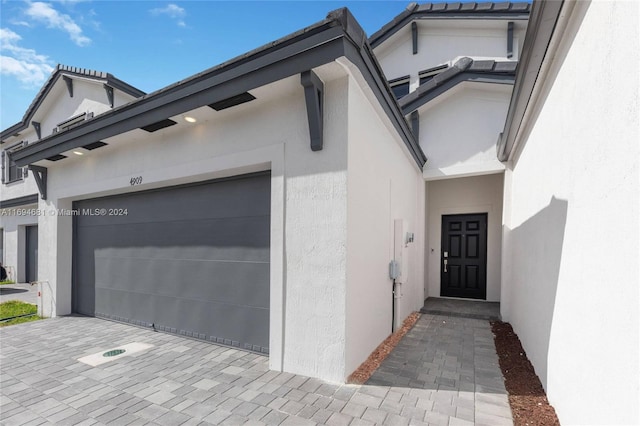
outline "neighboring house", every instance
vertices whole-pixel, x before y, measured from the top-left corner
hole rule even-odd
[[[1,206],[5,265],[15,264],[21,280],[32,277],[30,259],[37,256],[37,278],[49,284],[43,295],[45,316],[78,312],[269,354],[269,368],[342,382],[425,297],[458,297],[500,302],[503,319],[513,324],[563,424],[634,424],[640,422],[639,257],[639,5],[631,2],[537,2],[412,5],[368,39],[346,8],[334,12],[318,24],[147,96],[108,75],[57,69],[20,124],[1,132],[4,163]],[[6,214],[17,206],[39,208],[35,215],[17,217]],[[395,298],[388,263],[394,259],[400,267]],[[103,84],[117,89],[108,97]],[[36,243],[38,255],[28,251]]]
[[[38,183],[34,171],[24,167],[18,167],[11,157],[12,153],[30,144],[38,143],[43,138],[76,127],[96,116],[144,95],[141,91],[107,73],[59,65],[54,70],[25,113],[21,122],[3,130],[0,134],[1,161],[0,224],[0,261],[16,275],[12,279],[21,282],[32,282],[38,279],[38,226],[39,222]],[[47,158],[47,163],[61,160],[63,156],[53,155]],[[89,145],[86,152],[93,147]]]

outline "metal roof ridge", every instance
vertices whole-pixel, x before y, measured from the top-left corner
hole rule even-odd
[[[458,2],[437,3],[409,4],[407,8],[397,15],[389,22],[383,26],[369,37],[369,43],[375,48],[402,28],[414,20],[427,17],[451,17],[459,14],[461,18],[471,16],[488,16],[504,14],[517,16],[522,15],[528,15],[531,7],[531,3],[519,1],[521,2],[470,2],[466,3]]]

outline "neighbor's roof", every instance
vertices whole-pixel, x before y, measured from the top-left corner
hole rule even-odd
[[[405,115],[409,114],[433,99],[451,89],[460,83],[466,81],[487,83],[510,84],[514,83],[516,71],[518,63],[514,61],[474,60],[468,57],[463,57],[450,67],[427,82],[419,86],[415,91],[410,93],[398,100],[399,105]]]
[[[523,2],[490,2],[474,3],[476,2],[464,3],[456,2],[454,3],[427,3],[419,5],[416,3],[410,3],[404,11],[398,15],[376,32],[369,39],[370,45],[374,48],[379,45],[408,24],[416,20],[431,19],[528,19],[531,3]]]
[[[344,57],[357,67],[419,167],[425,164],[426,158],[401,111],[367,40],[366,34],[347,8],[343,8],[329,13],[326,19],[299,31],[162,89],[144,96],[99,115],[74,128],[45,137],[38,142],[27,146],[12,154],[12,158],[18,166],[25,166],[69,150],[155,123],[185,112],[239,95],[272,82],[296,75]]]
[[[53,71],[28,108],[20,122],[0,132],[0,144],[7,138],[29,127],[31,120],[35,113],[55,84],[61,76],[75,77],[81,77],[96,80],[104,83],[112,87],[137,98],[143,96],[144,92],[115,77],[109,73],[81,68],[74,67],[58,64]]]

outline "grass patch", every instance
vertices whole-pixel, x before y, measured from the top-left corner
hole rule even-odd
[[[29,314],[37,314],[37,306],[35,305],[19,301],[8,301],[0,304],[0,327],[38,320],[40,317],[36,315],[25,317],[15,318],[8,321],[2,321],[3,319]]]
[[[5,281],[0,281],[0,285],[13,284],[15,284],[15,281],[11,280],[3,280]]]

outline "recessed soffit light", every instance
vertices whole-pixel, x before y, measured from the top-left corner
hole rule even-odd
[[[184,120],[190,123],[195,123],[197,121],[196,118],[190,116],[186,116],[185,115]]]

